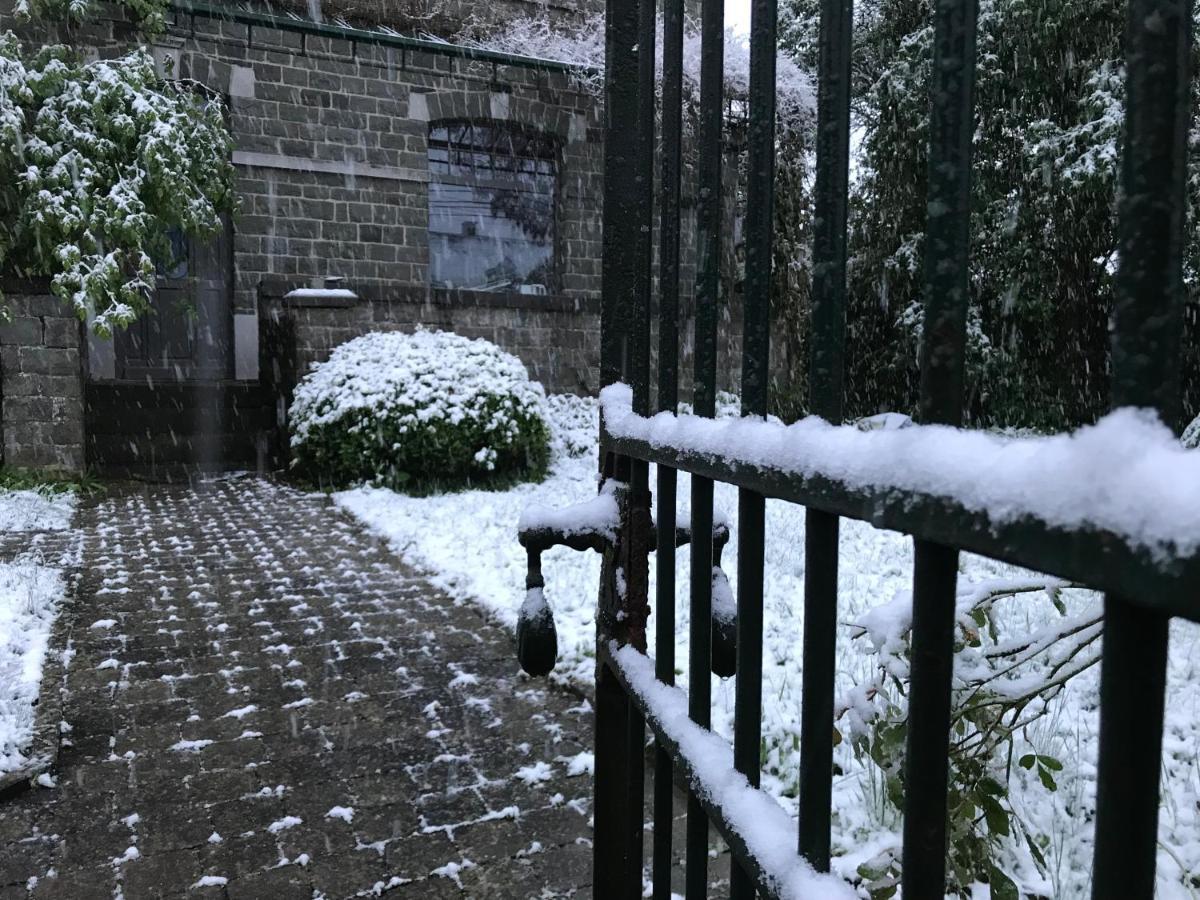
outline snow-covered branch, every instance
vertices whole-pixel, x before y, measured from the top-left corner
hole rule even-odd
[[[516,19],[481,33],[478,28],[459,36],[455,43],[477,48],[514,54],[524,57],[571,64],[578,67],[573,77],[584,89],[599,95],[602,89],[605,60],[604,15],[598,13],[587,16],[577,27],[566,30],[554,28],[544,16]],[[782,126],[799,126],[815,116],[815,88],[810,74],[801,70],[790,56],[780,53],[776,59],[778,117]],[[724,74],[727,97],[744,100],[749,94],[749,49],[746,38],[727,29],[724,40]],[[698,98],[700,78],[700,35],[696,22],[685,25],[683,74],[685,96]],[[662,73],[663,22],[660,16],[657,27],[656,52],[658,76]]]
[[[14,34],[0,35],[0,209],[5,210],[0,230],[0,267],[25,275],[51,276],[54,291],[101,335],[127,324],[145,310],[156,282],[156,264],[171,262],[168,235],[172,228],[194,235],[212,234],[220,225],[221,213],[233,208],[231,146],[220,101],[179,82],[161,80],[150,54],[142,47],[114,59],[83,60],[70,48],[52,45],[26,56]]]

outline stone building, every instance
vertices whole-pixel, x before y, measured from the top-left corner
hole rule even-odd
[[[280,418],[295,379],[338,344],[368,330],[425,326],[486,338],[517,354],[549,391],[591,392],[597,388],[602,145],[599,104],[567,66],[487,52],[376,27],[393,23],[452,32],[471,22],[535,12],[565,24],[587,14],[589,0],[474,2],[349,3],[337,0],[284,11],[183,2],[172,7],[169,27],[153,47],[165,75],[196,81],[227,99],[240,206],[219,238],[203,245],[179,241],[180,264],[160,276],[153,312],[110,341],[90,336],[39,285],[9,285],[14,322],[0,330],[5,464],[19,466],[94,467],[154,473],[180,464],[254,465],[278,450]],[[114,17],[93,38],[103,49],[128,41],[128,26]]]
[[[567,28],[601,12],[602,0],[362,0],[278,0],[273,9],[172,0],[168,27],[152,47],[164,77],[189,79],[224,97],[228,110],[240,206],[217,238],[201,244],[174,237],[180,262],[159,275],[152,311],[110,341],[90,334],[42,284],[5,283],[5,298],[14,319],[0,328],[0,424],[4,464],[160,476],[194,468],[271,467],[286,463],[286,409],[296,381],[340,344],[367,331],[427,327],[490,340],[519,357],[549,392],[593,393],[598,386],[602,179],[602,109],[590,74],[569,65],[498,53],[427,36],[486,30],[515,15],[538,15]],[[685,189],[682,276],[684,389],[689,371],[693,211]],[[134,31],[115,14],[89,30],[86,43],[104,54],[128,46]],[[740,344],[736,291],[730,291],[719,352],[731,388]]]

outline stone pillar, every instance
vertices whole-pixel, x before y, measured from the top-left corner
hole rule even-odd
[[[4,302],[11,319],[0,327],[0,430],[2,434],[3,464],[11,467],[44,469],[77,474],[85,471],[83,333],[82,325],[62,301],[50,294],[44,285],[25,284],[5,285]]]

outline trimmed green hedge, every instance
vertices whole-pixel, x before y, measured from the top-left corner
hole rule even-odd
[[[315,367],[298,385],[289,415],[294,464],[303,475],[324,486],[337,488],[366,483],[416,491],[541,478],[549,461],[549,436],[543,387],[531,381],[521,361],[488,342],[444,332],[418,331],[414,333],[372,333],[338,346],[328,361]]]

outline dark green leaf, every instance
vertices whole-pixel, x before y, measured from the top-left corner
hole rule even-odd
[[[989,881],[991,900],[1019,900],[1019,892],[1016,885],[1008,875],[993,865],[990,868]]]
[[[1038,773],[1040,779],[1042,783],[1048,790],[1053,792],[1057,790],[1057,785],[1050,773],[1050,771],[1044,768],[1039,768]]]

